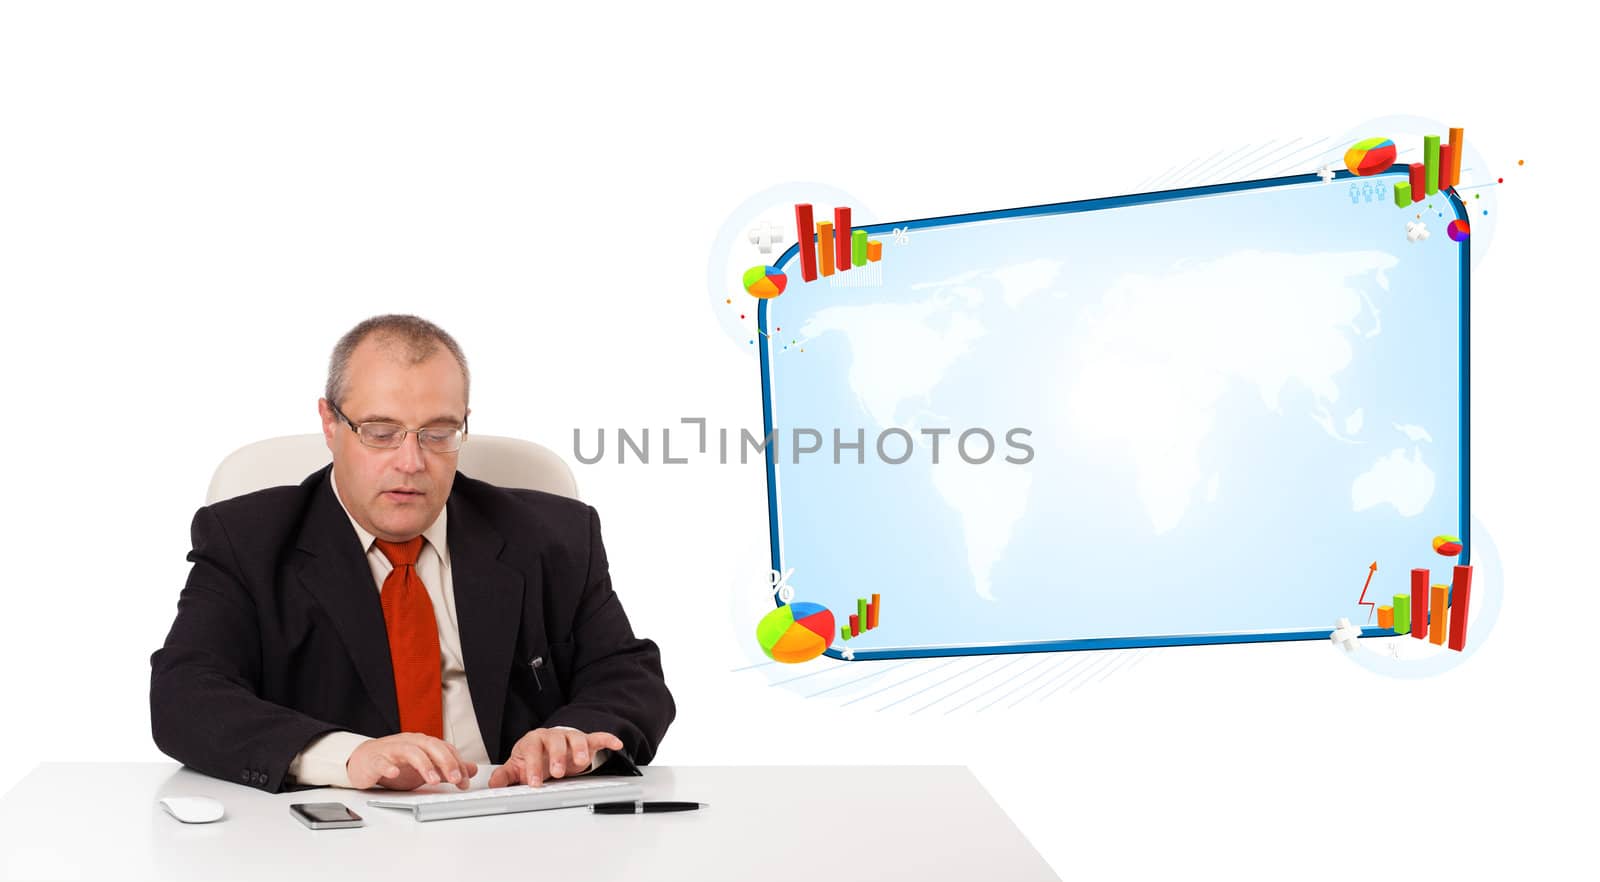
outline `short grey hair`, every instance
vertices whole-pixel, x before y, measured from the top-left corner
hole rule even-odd
[[[370,337],[390,345],[398,357],[402,357],[412,364],[418,364],[428,359],[442,348],[454,357],[462,372],[465,393],[470,393],[470,374],[466,358],[454,338],[438,326],[415,315],[403,314],[387,314],[366,319],[344,334],[335,346],[331,355],[324,395],[330,403],[339,407],[348,391],[350,358],[359,345]]]

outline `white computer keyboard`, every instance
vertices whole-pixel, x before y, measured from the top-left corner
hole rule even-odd
[[[638,799],[644,792],[639,778],[581,778],[547,783],[537,787],[524,785],[368,799],[368,805],[376,807],[411,809],[417,821],[425,821],[583,806],[596,803]]]

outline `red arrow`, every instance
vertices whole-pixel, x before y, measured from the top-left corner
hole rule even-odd
[[[1360,599],[1358,601],[1358,605],[1365,605],[1373,609],[1369,609],[1369,623],[1371,620],[1372,614],[1375,610],[1375,602],[1366,602],[1364,599],[1366,591],[1377,568],[1375,560],[1369,567],[1369,573],[1365,584],[1364,584]]]

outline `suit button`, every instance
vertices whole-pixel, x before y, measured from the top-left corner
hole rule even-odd
[[[256,778],[256,783],[260,784],[264,784],[267,782],[267,778],[266,774],[262,773],[257,773]]]
[[[246,770],[241,773],[241,780],[246,783],[249,783],[251,780],[251,772],[248,770]]]

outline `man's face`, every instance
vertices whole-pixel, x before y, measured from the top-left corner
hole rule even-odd
[[[439,453],[422,449],[417,434],[408,434],[398,449],[376,449],[365,446],[352,428],[335,414],[326,399],[318,400],[325,439],[332,454],[339,495],[352,516],[365,530],[387,541],[403,542],[420,534],[432,524],[444,508],[456,473],[459,452]],[[420,364],[409,364],[401,348],[369,338],[358,345],[349,362],[345,400],[336,404],[353,422],[388,421],[412,429],[430,426],[459,428],[467,416],[465,381],[458,364],[442,346]]]

